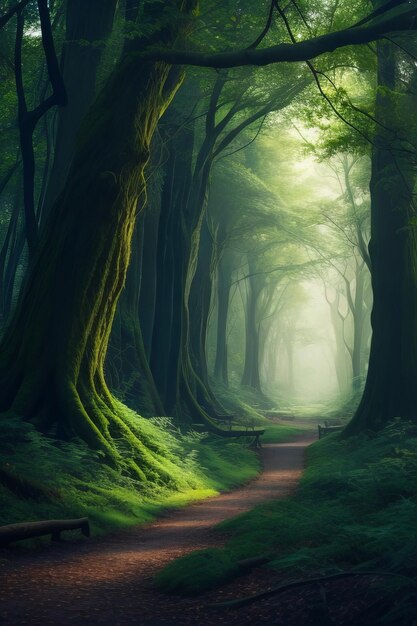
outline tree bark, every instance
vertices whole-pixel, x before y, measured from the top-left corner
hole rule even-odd
[[[216,347],[216,353],[214,369],[214,377],[228,387],[228,356],[227,333],[227,327],[230,296],[232,269],[231,265],[228,259],[228,252],[224,251],[218,264],[217,281],[217,299],[218,303],[217,322]]]
[[[171,74],[169,66],[161,62],[141,62],[132,54],[119,65],[103,90],[82,127],[77,151],[64,189],[51,212],[38,247],[14,318],[2,341],[0,363],[1,412],[10,411],[34,420],[46,430],[56,424],[56,433],[62,436],[78,435],[92,447],[102,450],[107,458],[115,462],[120,458],[113,438],[126,437],[140,460],[133,470],[144,478],[144,468],[152,464],[143,442],[133,435],[124,418],[123,410],[111,395],[105,382],[103,369],[110,331],[118,299],[124,284],[130,255],[131,241],[135,225],[138,197],[144,198],[144,169],[149,157],[149,146],[155,127],[178,85],[178,73]],[[166,44],[179,34],[173,26],[163,34]],[[194,7],[186,5],[185,12]]]
[[[157,277],[157,261],[158,233],[160,210],[160,193],[159,186],[151,181],[148,185],[148,203],[142,219],[143,225],[143,239],[141,261],[141,274],[139,300],[139,318],[142,331],[144,348],[147,359],[150,358],[155,317],[156,301]]]
[[[103,50],[104,42],[110,34],[113,22],[117,0],[68,0],[66,12],[66,32],[61,59],[62,74],[68,97],[68,105],[59,111],[54,153],[54,158],[47,189],[43,210],[44,216],[47,214],[65,183],[75,150],[76,140],[82,121],[95,97],[97,73]]]
[[[241,381],[242,386],[247,386],[261,392],[260,376],[259,371],[259,331],[256,317],[257,303],[260,291],[256,283],[256,277],[253,275],[255,271],[255,266],[249,257],[248,272],[248,276],[246,280],[247,289],[246,293],[245,314],[245,352],[244,369]]]
[[[190,352],[194,369],[196,373],[207,388],[210,387],[207,363],[207,354],[206,350],[207,330],[209,316],[212,296],[213,276],[213,260],[214,246],[213,235],[210,231],[206,216],[203,221],[200,234],[198,255],[198,259],[189,299],[189,308],[191,312],[190,319]]]
[[[346,434],[354,434],[366,429],[379,430],[395,417],[416,421],[417,389],[415,382],[417,378],[417,278],[416,265],[417,245],[415,228],[409,223],[413,216],[412,191],[414,183],[412,164],[406,161],[396,149],[395,138],[379,128],[372,157],[371,198],[371,214],[372,220],[370,250],[374,301],[371,319],[373,332],[368,373],[363,397],[356,413],[346,430]],[[376,116],[386,127],[395,129],[398,122],[393,97],[396,84],[396,67],[393,49],[390,44],[378,44],[378,87],[376,107]]]
[[[352,387],[354,392],[358,391],[361,387],[362,380],[361,377],[362,373],[363,343],[362,341],[363,337],[364,317],[365,313],[364,306],[364,263],[356,263],[355,297],[354,299],[353,322],[354,326],[353,331],[352,366]]]
[[[158,233],[158,243],[156,263],[157,275],[155,310],[150,365],[159,392],[168,415],[173,412],[177,401],[178,384],[180,363],[180,351],[183,317],[184,280],[186,262],[186,242],[183,224],[183,212],[187,202],[187,197],[191,183],[191,173],[194,138],[193,125],[186,125],[178,132],[178,119],[175,124],[169,113],[167,136],[169,153],[162,192],[161,205]],[[174,140],[169,141],[169,135],[179,133]]]
[[[118,303],[106,358],[106,372],[112,392],[121,397],[122,401],[141,415],[147,417],[165,414],[164,410],[150,370],[146,354],[139,314],[139,295],[141,288],[141,274],[143,243],[144,237],[143,220],[139,219],[136,225],[135,232],[132,242],[132,248],[130,264],[127,272],[126,283]]]

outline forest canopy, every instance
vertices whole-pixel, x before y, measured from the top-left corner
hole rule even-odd
[[[167,414],[218,430],[221,415],[228,412],[214,387],[228,384],[227,337],[230,321],[245,340],[240,384],[263,395],[264,383],[277,387],[279,370],[294,393],[294,345],[315,332],[294,324],[294,313],[314,290],[324,290],[335,339],[330,340],[339,392],[358,391],[367,376],[363,400],[347,431],[381,427],[392,417],[414,418],[414,360],[413,304],[402,307],[415,280],[412,261],[414,234],[412,223],[413,143],[406,117],[412,105],[415,2],[401,2],[305,7],[297,3],[260,2],[255,11],[251,3],[171,2],[106,2],[98,20],[92,20],[94,2],[81,20],[76,0],[67,7],[43,0],[5,4],[2,18],[4,91],[6,95],[3,173],[4,229],[1,257],[3,336],[0,353],[1,413],[21,415],[41,429],[65,438],[76,435],[117,464],[116,438],[126,438],[141,456],[142,443],[124,420],[114,394],[144,415]],[[338,179],[324,194],[312,195],[300,212],[300,195],[285,189],[300,159],[320,175]],[[273,336],[286,356],[274,363],[267,350]],[[373,334],[370,342],[370,270],[373,284]],[[218,70],[181,69],[168,63],[211,66]],[[275,137],[286,157],[280,158],[267,137]],[[269,167],[264,159],[269,150],[275,163]],[[371,171],[370,199],[365,188]],[[239,307],[232,291],[240,293]],[[304,179],[304,188],[315,183]]]
[[[345,433],[382,429],[392,418],[415,420],[416,331],[415,326],[414,146],[415,2],[323,3],[235,2],[115,2],[96,2],[23,1],[1,3],[2,138],[1,192],[0,311],[3,330],[0,348],[0,408],[3,421],[22,419],[44,435],[84,442],[114,466],[125,465],[141,480],[160,471],[158,456],[164,454],[128,416],[131,408],[144,418],[169,414],[180,428],[202,427],[225,438],[246,432],[245,419],[262,427],[262,412],[315,401],[362,399]],[[244,420],[225,427],[237,413]],[[239,388],[250,396],[241,401]]]
[[[417,368],[416,106],[417,0],[223,0],[0,0],[0,440],[0,520],[6,524],[34,519],[89,516],[95,532],[151,520],[163,507],[211,496],[253,478],[260,470],[261,444],[297,438],[291,453],[301,471],[303,450],[315,432],[327,437],[309,450],[307,475],[299,493],[228,523],[237,538],[220,550],[191,556],[162,573],[159,584],[169,590],[203,590],[241,571],[235,561],[268,557],[277,571],[349,567],[349,576],[368,561],[389,575],[416,576],[401,550],[397,569],[392,555],[405,545],[414,559],[411,532],[415,511]],[[411,616],[412,592],[399,602]],[[352,557],[355,540],[362,548]]]

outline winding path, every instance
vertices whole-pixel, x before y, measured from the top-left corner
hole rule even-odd
[[[77,625],[104,624],[112,626],[174,624],[178,625],[236,623],[249,623],[239,615],[225,617],[209,615],[205,607],[206,603],[218,597],[219,591],[189,600],[157,593],[152,584],[153,575],[171,560],[193,550],[218,545],[222,538],[212,530],[217,523],[243,512],[264,501],[289,495],[296,487],[303,469],[305,448],[315,439],[312,435],[302,435],[292,442],[266,445],[262,448],[263,471],[259,478],[232,492],[174,511],[146,526],[137,527],[105,537],[82,542],[55,544],[37,553],[15,553],[12,560],[9,552],[0,553],[0,624],[7,626],[38,624],[44,626],[70,624]]]

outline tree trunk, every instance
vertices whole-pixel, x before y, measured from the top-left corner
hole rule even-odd
[[[293,398],[295,394],[294,369],[294,338],[293,333],[286,333],[283,341],[287,357],[287,392],[290,397]]]
[[[206,347],[208,319],[209,319],[212,294],[213,268],[213,258],[214,248],[213,235],[210,231],[206,217],[203,221],[201,229],[198,254],[198,259],[193,282],[191,289],[189,301],[189,307],[191,312],[190,319],[190,352],[194,369],[196,373],[207,388],[209,388],[209,382]]]
[[[68,98],[68,105],[60,109],[58,115],[58,123],[55,142],[53,166],[51,171],[43,209],[44,216],[48,213],[53,204],[64,185],[75,150],[76,138],[83,119],[94,98],[96,91],[96,78],[103,50],[103,42],[107,39],[111,32],[117,0],[68,0],[66,11],[66,32],[61,61],[62,72]]]
[[[350,370],[348,374],[349,365],[346,358],[349,357],[345,337],[345,319],[340,313],[340,293],[336,291],[335,299],[331,300],[327,294],[326,285],[325,287],[325,295],[330,311],[330,316],[332,323],[335,342],[333,351],[335,370],[336,376],[340,393],[344,394],[349,387],[349,380]]]
[[[377,430],[383,428],[389,420],[395,417],[416,421],[417,389],[415,382],[417,378],[417,274],[416,269],[417,245],[415,228],[410,223],[413,214],[411,193],[414,182],[414,175],[410,164],[397,155],[394,137],[379,128],[372,157],[371,198],[371,213],[372,221],[370,249],[374,302],[371,320],[373,332],[368,373],[364,393],[356,414],[346,429],[346,434],[354,434],[366,429]],[[394,52],[390,44],[378,43],[378,84],[376,116],[386,127],[395,129],[397,122],[393,94],[396,85]]]
[[[364,264],[356,263],[356,276],[355,295],[353,317],[354,328],[352,356],[352,385],[353,391],[357,391],[361,388],[362,360],[362,343],[365,311],[364,310]]]
[[[157,275],[155,310],[150,365],[159,392],[168,415],[172,413],[176,404],[180,362],[180,347],[182,328],[185,261],[185,244],[182,217],[191,182],[191,169],[194,139],[194,127],[185,126],[180,131],[177,137],[168,144],[170,152],[165,171],[165,177],[162,191],[161,206],[158,233],[158,244],[156,261]],[[178,121],[169,125],[167,134],[178,132]]]
[[[253,265],[249,260],[249,275],[246,280],[247,286],[247,295],[245,309],[245,352],[244,369],[241,381],[242,386],[246,386],[251,387],[258,391],[261,391],[259,368],[259,332],[256,317],[256,313],[259,291],[256,285],[256,280],[253,274],[255,270]]]
[[[43,233],[13,320],[1,344],[0,375],[0,408],[33,419],[46,430],[56,424],[57,434],[67,436],[77,435],[115,461],[120,457],[112,438],[127,437],[141,459],[134,469],[143,477],[143,470],[150,462],[142,442],[134,436],[123,418],[123,411],[107,389],[103,369],[109,336],[118,299],[124,284],[130,255],[131,240],[135,225],[138,196],[144,198],[144,168],[149,156],[149,145],[156,125],[178,84],[178,79],[171,81],[169,66],[160,62],[140,62],[133,54],[122,62],[106,85],[83,125],[78,148],[67,182],[52,211]]]
[[[136,227],[132,245],[131,259],[126,279],[126,283],[118,303],[106,358],[106,372],[110,388],[128,406],[143,415],[149,417],[165,413],[150,370],[145,350],[139,315],[139,295],[141,283],[141,272],[143,243],[144,239],[143,220],[139,219]]]
[[[147,359],[150,359],[155,316],[157,281],[157,258],[158,236],[158,227],[160,211],[160,192],[159,185],[155,185],[155,180],[151,180],[148,186],[148,204],[143,216],[143,241],[141,265],[141,273],[139,301],[139,314],[140,324],[142,331],[144,348]]]
[[[218,307],[217,324],[216,347],[216,355],[214,369],[214,376],[226,386],[228,386],[228,355],[227,332],[228,313],[229,309],[232,268],[227,258],[227,251],[225,251],[222,256],[218,264],[217,283],[217,293]]]

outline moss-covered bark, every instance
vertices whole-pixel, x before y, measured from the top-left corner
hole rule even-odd
[[[44,429],[55,429],[60,436],[80,436],[93,448],[101,449],[107,457],[116,461],[118,455],[114,440],[125,438],[140,461],[134,468],[142,476],[145,467],[152,465],[148,446],[134,435],[123,419],[123,410],[110,394],[104,378],[104,361],[117,302],[125,281],[136,218],[138,198],[145,198],[144,168],[149,156],[149,146],[155,127],[179,83],[178,72],[170,72],[170,67],[164,62],[141,61],[132,52],[115,71],[92,108],[82,128],[75,157],[65,186],[56,203],[46,224],[15,315],[0,347],[0,411],[16,413],[34,421]],[[176,39],[177,33],[171,25],[162,40],[166,44]],[[194,2],[181,3],[187,13],[194,8]],[[179,20],[182,29],[186,27],[185,20]]]
[[[131,259],[126,279],[126,283],[118,303],[106,358],[105,370],[110,389],[130,407],[141,415],[148,417],[165,414],[163,407],[150,370],[146,354],[139,314],[139,295],[141,288],[141,275],[142,257],[140,253],[143,249],[144,237],[144,220],[142,215],[137,224],[132,242]]]

